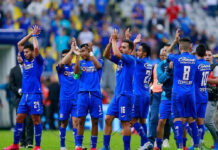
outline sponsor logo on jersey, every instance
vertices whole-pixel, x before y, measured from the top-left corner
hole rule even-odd
[[[179,62],[183,64],[195,64],[196,63],[196,59],[189,58],[183,57],[182,57],[178,59]]]
[[[201,64],[199,65],[198,66],[198,70],[202,71],[209,70],[210,70],[210,65]]]
[[[88,67],[82,67],[82,71],[85,72],[93,72],[97,71],[95,67],[96,66],[92,66]]]
[[[66,71],[64,71],[64,75],[70,77],[72,77],[74,74],[74,72]]]
[[[25,64],[23,65],[25,70],[29,70],[29,69],[33,68],[33,63],[29,64]]]
[[[152,64],[146,63],[144,65],[145,68],[150,69],[152,70],[152,66],[153,68]]]

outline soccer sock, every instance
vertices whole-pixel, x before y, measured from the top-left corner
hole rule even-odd
[[[77,145],[76,139],[77,133],[77,128],[73,128],[73,134],[75,142],[75,145]]]
[[[205,131],[204,126],[205,125],[198,125],[198,130],[200,139],[203,140],[204,138]]]
[[[75,146],[80,146],[81,148],[83,141],[83,135],[77,135],[76,137],[77,143],[76,141],[77,145]]]
[[[183,147],[186,147],[187,138],[183,138]]]
[[[40,146],[41,140],[42,131],[42,127],[41,124],[37,124],[36,126],[35,124],[35,144],[36,146]]]
[[[147,137],[147,125],[146,124],[142,124],[142,126],[144,130],[145,136],[144,142],[145,144],[148,140]]]
[[[182,121],[176,121],[175,123],[174,121],[174,125],[175,131],[176,139],[178,146],[177,144],[178,149],[183,148],[183,128]]]
[[[187,121],[186,123],[185,121],[184,126],[189,135],[192,137],[192,132],[190,127]]]
[[[104,147],[109,148],[111,135],[104,135]]]
[[[19,141],[23,131],[23,125],[25,124],[21,123],[16,123],[15,127],[14,136],[14,144],[19,144]]]
[[[198,135],[199,135],[198,132],[198,130],[196,122],[195,121],[189,124],[192,132],[192,136],[194,144],[194,147],[198,148],[199,146],[200,139]]]
[[[162,148],[163,139],[157,138],[156,139],[157,147],[161,150]]]
[[[60,139],[61,147],[65,147],[65,140],[66,132],[66,128],[64,128],[60,127]]]
[[[143,146],[145,142],[145,134],[144,129],[140,123],[137,122],[133,125],[136,131],[137,131],[141,138],[141,146]]]
[[[131,136],[123,136],[124,150],[130,150],[130,146]]]
[[[91,136],[91,143],[90,147],[92,148],[96,148],[97,144],[97,140],[98,136]]]

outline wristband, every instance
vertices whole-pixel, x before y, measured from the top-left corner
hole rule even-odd
[[[93,54],[92,50],[89,54],[90,56],[94,56],[94,52]]]
[[[33,34],[32,37],[37,37],[37,35]]]

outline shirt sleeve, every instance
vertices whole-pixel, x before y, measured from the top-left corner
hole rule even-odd
[[[214,77],[218,77],[218,66],[216,66],[213,71],[213,75]]]
[[[111,54],[111,59],[110,60],[116,64],[118,64],[120,59],[119,60],[116,56],[112,55]]]
[[[63,67],[62,69],[59,64],[57,64],[56,69],[58,73],[61,73],[63,71]]]
[[[125,63],[129,64],[134,63],[134,57],[130,55],[124,54],[122,54],[122,61]]]
[[[177,57],[173,54],[169,54],[168,57],[169,60],[174,62],[174,61],[176,58]]]
[[[157,76],[158,82],[162,84],[168,79],[169,79],[169,73],[165,71],[163,71],[162,65],[163,65],[165,61],[163,61],[159,63],[157,67]]]
[[[44,60],[42,56],[41,55],[40,53],[39,55],[35,57],[36,62],[41,65],[43,65]]]

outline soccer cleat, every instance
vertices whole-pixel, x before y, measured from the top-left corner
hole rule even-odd
[[[142,149],[145,150],[152,150],[154,146],[153,145],[149,140],[148,142],[143,145]]]
[[[97,148],[92,148],[89,150],[97,150]]]
[[[185,147],[183,147],[183,150],[191,150],[189,148]]]
[[[89,150],[85,147],[82,147],[82,150]]]
[[[157,147],[155,147],[154,150],[161,150]]]
[[[99,149],[102,150],[110,150],[110,148],[102,147],[104,148]]]
[[[12,145],[8,147],[3,149],[4,150],[19,150],[19,144],[12,144]]]
[[[36,146],[32,149],[35,150],[41,150],[40,146]]]
[[[61,150],[68,150],[64,147],[61,147]]]
[[[76,146],[75,150],[82,150],[82,147],[78,146]]]
[[[165,148],[169,148],[170,147],[169,142],[168,138],[167,140],[166,138],[163,142],[163,147]]]
[[[31,144],[29,144],[25,147],[28,148],[33,148],[33,145]]]

